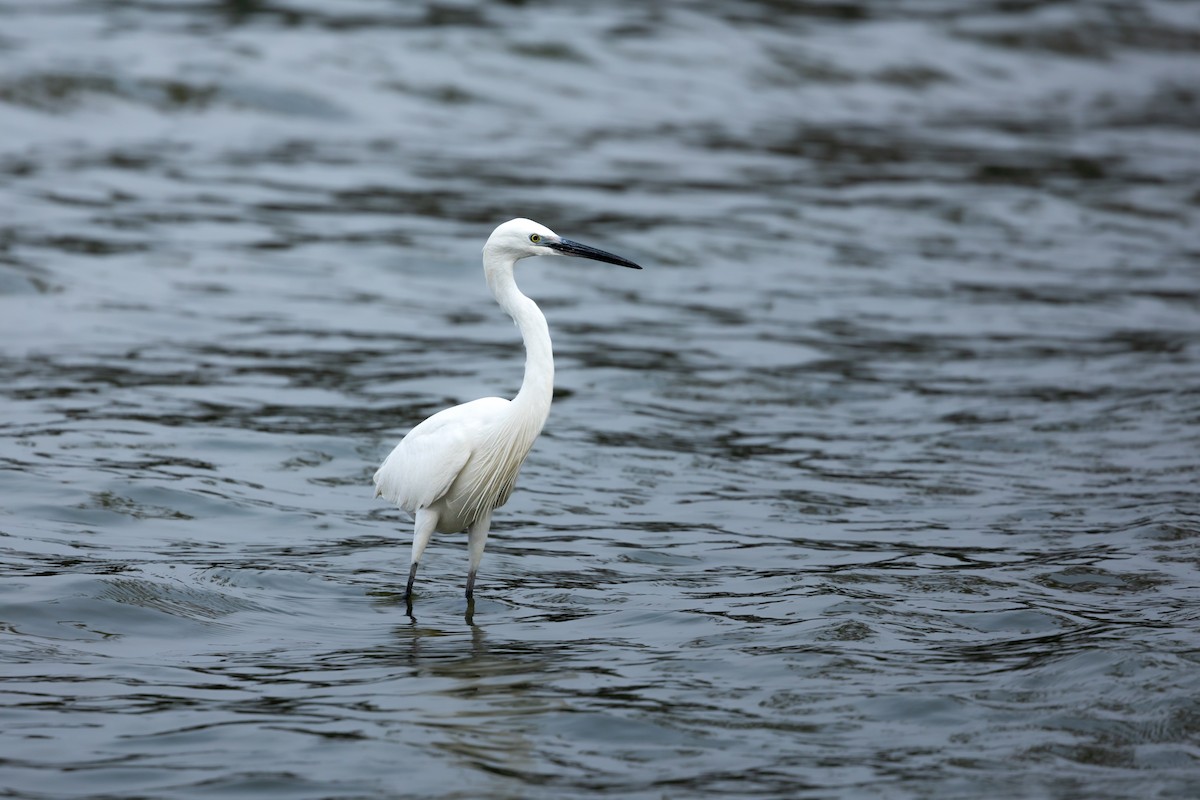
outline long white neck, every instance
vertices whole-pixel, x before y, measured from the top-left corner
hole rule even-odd
[[[546,320],[536,303],[521,292],[516,284],[511,265],[506,268],[485,270],[488,284],[499,305],[512,317],[521,333],[526,351],[525,371],[520,390],[512,402],[512,411],[537,427],[532,434],[537,435],[548,416],[553,394],[554,367],[551,341]]]

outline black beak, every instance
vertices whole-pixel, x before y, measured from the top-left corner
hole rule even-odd
[[[642,269],[638,264],[608,252],[561,237],[558,241],[547,241],[546,246],[562,254],[610,263],[634,269]]]

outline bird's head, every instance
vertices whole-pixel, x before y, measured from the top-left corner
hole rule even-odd
[[[489,262],[511,264],[525,257],[545,255],[572,256],[605,262],[635,269],[642,269],[637,264],[614,254],[561,237],[548,228],[529,219],[517,218],[504,223],[495,229],[484,246],[485,264]]]

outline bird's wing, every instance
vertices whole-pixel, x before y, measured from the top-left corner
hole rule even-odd
[[[444,410],[430,417],[411,430],[389,455],[375,474],[376,494],[412,513],[435,503],[447,493],[479,445],[489,427],[507,408],[509,401],[494,397],[480,399]]]

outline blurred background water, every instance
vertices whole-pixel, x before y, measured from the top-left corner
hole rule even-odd
[[[1200,491],[1200,5],[1191,2],[705,1],[671,3],[43,0],[0,4],[0,793],[7,797],[566,798],[823,797],[1194,797],[1200,786]],[[399,512],[372,497],[370,473],[408,427],[446,405],[517,389],[523,360],[519,338],[484,286],[478,252],[494,225],[517,215],[643,263],[641,274],[586,262],[523,263],[517,278],[549,316],[559,368],[555,407],[509,505],[497,512],[472,616],[462,598],[466,537],[438,536],[427,553],[412,618],[400,600],[412,529]]]

